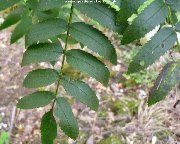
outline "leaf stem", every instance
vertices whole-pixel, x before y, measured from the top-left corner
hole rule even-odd
[[[63,72],[62,71],[65,63],[66,55],[65,54],[67,50],[68,46],[68,40],[69,36],[70,28],[72,21],[73,11],[74,7],[73,6],[73,1],[71,5],[70,15],[68,21],[67,30],[67,34],[66,38],[65,45],[63,52],[62,64],[59,72],[59,76],[57,85],[55,93],[55,98],[53,102],[52,109],[53,110],[57,97],[58,93],[58,91],[60,84],[61,78],[63,74]]]

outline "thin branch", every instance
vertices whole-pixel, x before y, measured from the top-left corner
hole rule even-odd
[[[61,68],[60,68],[58,81],[55,93],[55,100],[53,102],[52,110],[54,108],[55,102],[58,94],[58,90],[60,85],[61,78],[63,74],[63,72],[62,71],[65,63],[66,55],[65,54],[67,50],[68,44],[68,40],[69,36],[70,28],[72,22],[73,10],[74,9],[73,6],[73,1],[72,3],[70,13],[69,19],[68,22],[67,35],[66,36],[65,47],[63,51],[63,55]]]

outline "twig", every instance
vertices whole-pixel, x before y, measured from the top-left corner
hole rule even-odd
[[[10,140],[11,136],[14,123],[14,121],[16,113],[16,106],[13,106],[12,112],[10,120],[10,124],[9,133],[10,137],[8,141],[11,141]],[[9,143],[10,142],[8,142],[8,143]]]

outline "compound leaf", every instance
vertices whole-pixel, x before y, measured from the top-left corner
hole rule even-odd
[[[113,46],[106,36],[96,29],[89,25],[82,22],[76,22],[78,23],[73,23],[71,27],[70,33],[73,38],[82,43],[82,44],[87,46],[87,47],[95,52],[96,52],[101,56],[109,60],[114,64],[118,63],[117,62],[117,57],[116,52]]]
[[[141,70],[146,68],[150,65],[152,64],[170,49],[174,44],[177,39],[176,33],[174,32],[173,28],[169,27],[166,27],[162,29],[146,44],[144,46],[133,59],[133,60],[130,64],[128,71],[128,73],[133,73]]]
[[[162,100],[163,100],[170,90],[178,84],[180,84],[180,63],[178,62],[171,62],[167,64],[164,68],[161,73],[158,77],[154,85],[154,86],[150,92],[150,95],[148,99],[148,104],[149,106],[154,104]]]
[[[33,45],[28,48],[23,55],[22,63],[21,65],[23,66],[28,65],[33,63],[46,62],[56,61],[60,56],[63,50],[63,49],[60,43],[45,43],[43,44]]]
[[[92,77],[99,81],[100,82],[104,85],[107,85],[108,83],[110,74],[108,68],[100,61],[97,58],[90,54],[81,50],[75,49],[67,51],[66,55],[67,59],[67,61],[70,65],[79,70],[88,74]]]
[[[34,70],[29,73],[24,80],[23,85],[24,86],[30,88],[37,88],[50,85],[51,84],[55,82],[56,82],[56,81],[58,77],[58,72],[56,70],[52,69],[36,69],[38,70]]]
[[[36,24],[32,26],[26,35],[25,40],[26,46],[29,46],[33,44],[44,42],[51,38],[56,36],[66,31],[66,26],[67,26],[65,21],[61,19],[50,19],[45,21],[44,21]]]
[[[46,91],[38,91],[36,92],[35,92],[24,97],[19,100],[18,99],[17,107],[23,109],[30,109],[42,107],[47,105],[48,104],[54,99],[55,95],[53,93]]]
[[[85,83],[81,81],[77,80],[73,80],[73,81],[69,79],[64,77],[62,80],[62,84],[65,90],[72,96],[76,98],[76,99],[90,107],[93,110],[97,110],[98,108],[98,104],[99,106],[98,100],[94,91]]]
[[[79,130],[77,122],[72,112],[72,110],[69,104],[65,98],[61,97],[58,97],[56,101],[55,112],[56,118],[57,116],[60,120],[60,126],[63,132],[68,136],[73,139],[76,139],[79,133]]]
[[[50,111],[46,113],[45,113],[42,118],[41,121],[41,127],[40,125],[41,133],[41,138],[42,144],[53,144],[53,142],[57,135],[57,126],[56,121],[53,115],[53,113],[54,112]]]
[[[127,44],[133,41],[142,37],[147,33],[155,28],[155,26],[159,25],[160,24],[164,21],[168,14],[168,9],[166,5],[164,4],[163,0],[154,0],[149,6],[143,10],[133,22],[132,25],[128,26],[125,32],[124,33],[123,38],[121,42],[123,44]]]

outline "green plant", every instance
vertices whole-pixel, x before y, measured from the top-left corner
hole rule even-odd
[[[0,135],[0,144],[7,144],[9,140],[9,133],[4,131],[2,131]]]
[[[0,27],[1,30],[18,23],[12,34],[11,40],[11,44],[15,42],[25,35],[25,44],[26,50],[23,56],[22,65],[23,66],[41,62],[48,62],[53,65],[58,61],[60,56],[62,57],[61,62],[61,68],[55,71],[55,68],[43,69],[37,69],[30,72],[25,79],[23,85],[29,88],[38,88],[47,86],[53,83],[57,85],[55,92],[45,91],[37,91],[24,97],[18,101],[17,107],[24,109],[30,109],[44,106],[51,103],[53,107],[42,117],[41,125],[42,143],[52,143],[57,134],[57,126],[56,119],[60,119],[60,126],[64,133],[73,139],[77,138],[79,131],[77,122],[73,115],[71,108],[67,100],[63,96],[59,96],[59,88],[62,84],[67,93],[88,106],[93,110],[98,110],[98,100],[94,92],[87,84],[80,80],[71,80],[63,71],[65,62],[82,72],[83,72],[94,78],[105,86],[109,85],[108,84],[110,74],[108,69],[102,61],[102,58],[107,60],[113,64],[117,64],[117,58],[115,50],[111,42],[103,33],[92,26],[86,20],[82,20],[83,15],[85,15],[94,21],[118,34],[123,36],[120,44],[128,44],[138,40],[158,25],[160,25],[159,31],[144,45],[133,59],[129,66],[128,73],[134,73],[144,69],[151,65],[163,55],[177,42],[176,47],[180,49],[176,33],[180,31],[180,24],[176,16],[176,12],[179,11],[180,5],[179,0],[156,0],[152,1],[146,0],[122,0],[117,2],[120,3],[120,11],[116,6],[115,9],[111,2],[107,4],[96,0],[91,3],[85,3],[78,1],[52,0],[0,0],[0,10],[4,10],[13,6],[13,11],[7,17],[4,22]],[[177,61],[169,62],[162,71],[150,93],[148,104],[151,105],[163,99],[173,87],[180,83],[180,63],[178,59]],[[83,48],[83,44],[92,51],[90,52],[85,49],[69,49],[68,45],[72,44],[72,38],[74,43],[80,43]],[[66,44],[63,49],[60,39]],[[97,54],[100,58],[96,58]]]

